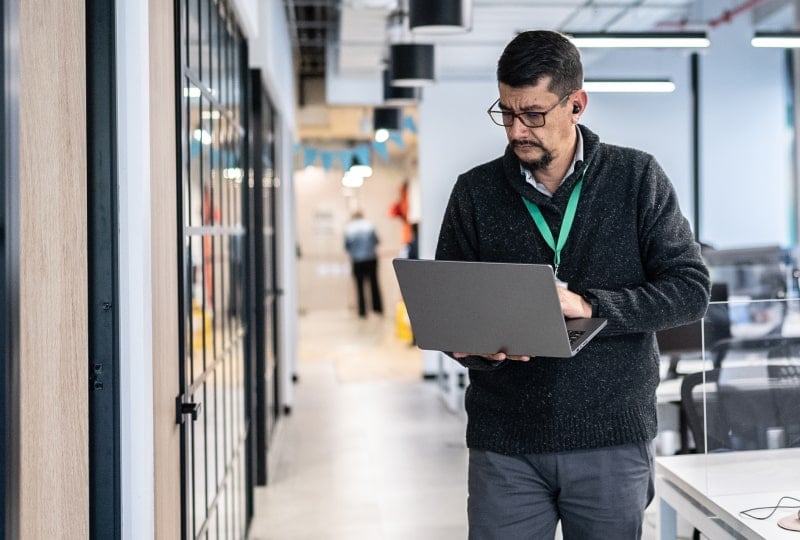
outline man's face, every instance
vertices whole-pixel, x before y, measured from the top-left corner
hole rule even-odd
[[[571,95],[556,95],[549,90],[550,77],[544,77],[535,86],[513,87],[500,83],[499,88],[500,99],[497,108],[514,113],[529,112],[545,113],[545,124],[540,127],[527,127],[519,117],[514,118],[512,125],[505,128],[508,140],[515,153],[525,167],[531,170],[546,169],[553,160],[565,153],[572,153],[575,136],[575,116],[572,112],[573,106]]]

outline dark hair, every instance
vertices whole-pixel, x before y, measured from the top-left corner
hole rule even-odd
[[[551,76],[549,90],[559,96],[582,87],[583,77],[583,70],[579,51],[567,37],[555,31],[537,30],[523,32],[517,35],[505,48],[498,62],[497,69],[497,81],[513,87],[534,86],[544,77]]]

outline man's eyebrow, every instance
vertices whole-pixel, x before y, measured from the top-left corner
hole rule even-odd
[[[542,108],[540,105],[533,105],[529,106],[523,107],[517,112],[541,112]],[[502,110],[511,112],[515,112],[513,109],[505,105],[498,101],[498,107]]]

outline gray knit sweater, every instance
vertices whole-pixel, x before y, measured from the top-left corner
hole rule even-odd
[[[702,318],[708,303],[709,276],[686,219],[681,214],[674,189],[655,159],[642,151],[600,143],[598,136],[581,125],[585,159],[549,199],[524,181],[516,155],[508,147],[504,156],[479,166],[461,175],[455,184],[443,219],[436,259],[552,264],[553,253],[543,240],[523,202],[522,196],[538,204],[556,239],[569,196],[589,162],[572,231],[562,251],[559,278],[568,283],[569,289],[591,300],[596,316],[608,319],[608,326],[576,356],[570,359],[537,357],[528,362],[505,361],[495,364],[473,356],[459,361],[470,368],[470,384],[466,392],[467,446],[511,455],[584,449],[651,440],[657,432],[655,391],[659,381],[659,360],[653,332]]]

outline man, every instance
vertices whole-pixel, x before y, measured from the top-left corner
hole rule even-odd
[[[365,318],[367,313],[364,288],[366,280],[369,284],[373,311],[379,314],[383,312],[381,296],[377,273],[377,258],[376,247],[379,242],[373,224],[364,218],[363,214],[360,210],[353,213],[351,221],[345,227],[344,235],[345,239],[345,247],[351,260],[353,275],[355,279],[357,292],[359,317]]]
[[[440,232],[436,259],[554,264],[564,317],[604,317],[609,325],[576,356],[568,359],[454,352],[453,356],[470,370],[470,385],[466,392],[470,539],[552,539],[559,520],[565,540],[640,538],[644,510],[653,497],[653,439],[657,432],[655,391],[659,381],[659,358],[653,332],[702,318],[708,302],[709,278],[686,219],[682,216],[673,187],[653,157],[640,151],[600,143],[598,136],[578,122],[588,103],[579,52],[565,36],[545,30],[520,33],[507,45],[498,63],[499,98],[488,111],[493,121],[505,128],[509,143],[503,156],[460,175],[453,189]]]

